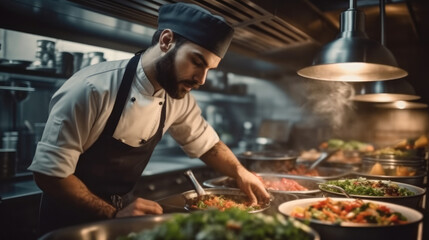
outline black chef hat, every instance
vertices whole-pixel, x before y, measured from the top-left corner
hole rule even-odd
[[[159,8],[158,27],[159,30],[170,29],[174,32],[195,43],[205,48],[220,57],[223,58],[230,44],[235,30],[229,25],[226,22],[222,17],[210,13],[210,12],[203,8],[193,4],[178,2],[180,3],[166,4]]]

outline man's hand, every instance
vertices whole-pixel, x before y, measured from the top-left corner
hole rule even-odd
[[[270,200],[270,196],[268,192],[266,190],[262,182],[252,173],[247,170],[243,167],[238,169],[238,175],[236,178],[237,184],[240,189],[247,194],[252,202],[252,204],[263,203],[268,203]]]
[[[118,211],[116,215],[117,218],[121,217],[138,216],[149,214],[162,214],[163,210],[161,206],[156,202],[150,200],[139,198],[138,198],[124,208]]]
[[[206,164],[212,167],[222,173],[228,176],[235,178],[240,189],[246,193],[249,197],[253,204],[259,203],[266,203],[270,201],[270,196],[264,187],[261,181],[253,174],[247,170],[245,168],[239,161],[229,147],[221,141],[217,142],[213,147],[200,157]]]

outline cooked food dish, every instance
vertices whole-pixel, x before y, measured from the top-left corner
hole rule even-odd
[[[398,186],[399,185],[390,181],[374,180],[368,180],[365,178],[359,178],[357,179],[331,180],[326,182],[326,184],[338,186],[344,189],[348,194],[368,196],[385,196],[389,197],[410,196],[414,196],[415,193],[406,188]],[[325,185],[321,185],[320,188],[323,190],[327,190],[336,192],[340,193],[341,191],[337,189],[331,188]]]
[[[309,189],[301,185],[296,181],[292,179],[283,178],[277,179],[264,178],[258,175],[256,175],[261,181],[264,185],[265,188],[269,190],[282,191],[306,191]]]
[[[362,142],[355,140],[346,141],[344,140],[334,138],[324,142],[322,142],[319,147],[321,149],[339,149],[348,151],[352,151],[369,152],[374,151],[374,147],[370,144]]]
[[[118,240],[136,240],[140,239],[144,240],[161,239],[189,240],[198,239],[224,240],[225,239],[288,239],[305,240],[314,239],[314,231],[307,226],[278,214],[274,216],[270,216],[262,214],[250,214],[246,212],[235,209],[230,209],[223,212],[216,210],[200,211],[185,215],[181,214],[174,215],[171,219],[161,224],[154,228],[137,233],[133,232],[126,236],[118,238]]]
[[[367,154],[370,156],[378,157],[383,156],[391,156],[395,158],[415,158],[424,157],[428,147],[429,142],[428,138],[424,135],[417,138],[413,138],[403,139],[391,146],[381,148]]]
[[[296,165],[293,169],[283,172],[286,174],[298,175],[309,176],[320,176],[320,175],[317,169],[315,169],[309,170],[307,166],[302,164],[298,164],[300,165]]]
[[[397,176],[413,176],[417,173],[416,172],[415,168],[404,166],[397,166],[392,169],[384,169],[383,165],[377,162],[371,168],[368,173],[372,175],[378,175]]]
[[[238,198],[234,196],[214,195],[210,195],[208,196],[203,196],[202,198],[195,202],[195,204],[191,205],[191,208],[196,209],[203,210],[211,208],[215,208],[221,210],[219,211],[224,211],[227,209],[234,208],[245,211],[253,211],[261,209],[261,205],[252,205],[250,201],[245,200],[242,198]]]
[[[350,201],[337,201],[327,197],[325,200],[315,202],[305,207],[298,206],[294,208],[290,214],[290,216],[297,218],[310,220],[311,219],[334,224],[340,224],[344,222],[349,223],[365,224],[384,225],[382,226],[404,224],[408,222],[406,217],[401,212],[395,212],[383,205],[371,202],[364,202],[363,200],[357,199]]]

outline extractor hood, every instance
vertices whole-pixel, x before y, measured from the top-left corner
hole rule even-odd
[[[223,16],[236,30],[230,50],[222,65],[239,72],[260,72],[257,74],[274,74],[287,71],[295,72],[294,65],[301,62],[307,62],[307,58],[300,57],[294,59],[290,65],[279,65],[272,61],[271,56],[290,50],[292,55],[298,49],[302,51],[311,51],[334,37],[338,28],[310,3],[304,0],[288,1],[272,0],[199,0],[197,1],[184,1],[194,3],[208,9],[212,12]],[[0,2],[0,27],[10,29],[95,45],[125,51],[135,52],[148,46],[150,41],[150,35],[144,33],[143,26],[155,29],[157,24],[158,9],[161,5],[178,1],[152,0],[47,0],[42,1],[32,0],[8,0]]]
[[[347,1],[339,0],[184,0],[208,9],[212,12],[223,16],[236,30],[230,50],[219,66],[229,71],[268,78],[286,74],[296,75],[296,70],[310,64],[314,55],[319,51],[322,46],[336,37],[339,25],[338,16],[347,6]],[[158,10],[161,5],[178,1],[172,0],[15,0],[1,0],[0,5],[0,28],[10,29],[115,49],[123,51],[134,52],[149,46],[152,31],[146,31],[147,27],[156,29]],[[398,40],[400,46],[419,37],[416,33],[426,34],[425,27],[418,22],[428,17],[418,8],[420,1],[388,0],[386,7],[388,28],[386,32],[387,45],[391,48],[391,42]],[[366,28],[371,38],[378,38],[378,29],[372,29],[378,25],[378,5],[378,0],[356,1],[360,9],[364,10],[368,20]],[[392,21],[389,7],[391,5],[406,15],[393,16],[400,21]],[[396,34],[402,31],[412,34]],[[392,32],[389,28],[394,28]]]

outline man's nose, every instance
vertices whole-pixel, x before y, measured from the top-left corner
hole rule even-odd
[[[198,72],[198,73],[194,75],[194,80],[198,82],[199,85],[204,85],[204,83],[205,83],[208,72],[208,70],[206,69],[204,70],[202,70]]]

